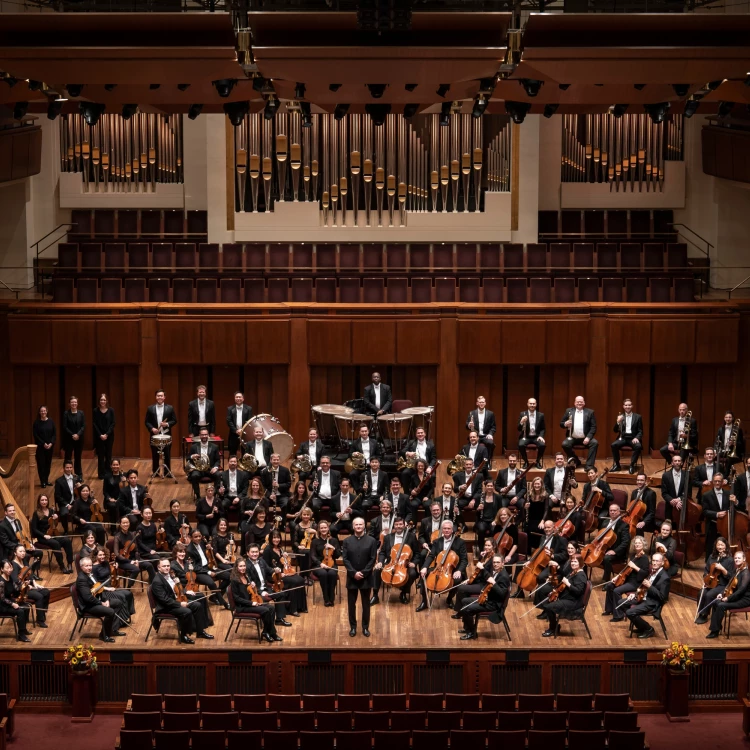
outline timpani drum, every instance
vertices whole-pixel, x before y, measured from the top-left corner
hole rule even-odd
[[[381,415],[377,419],[381,438],[384,442],[386,451],[399,452],[405,447],[411,433],[413,417],[411,414],[398,413]]]
[[[335,420],[336,415],[343,415],[352,414],[354,410],[350,407],[334,404],[323,404],[310,407],[312,412],[319,439],[323,442],[330,445],[335,444],[339,438]]]
[[[252,442],[254,439],[254,430],[256,426],[261,426],[263,430],[264,438],[270,441],[273,447],[273,452],[279,454],[281,464],[291,457],[294,449],[294,441],[291,435],[285,431],[277,418],[269,414],[263,413],[252,418],[244,425],[242,433],[242,438],[244,442]]]
[[[434,415],[434,406],[430,406],[424,407],[420,406],[407,408],[401,411],[402,414],[409,414],[413,417],[410,437],[414,439],[416,429],[422,427],[425,431],[427,440],[431,440],[431,426]]]
[[[340,414],[335,416],[335,421],[338,437],[341,442],[346,441],[350,443],[359,438],[359,433],[360,427],[364,424],[372,431],[373,416],[368,415],[352,413],[350,414]]]

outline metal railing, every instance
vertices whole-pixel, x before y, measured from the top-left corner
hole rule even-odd
[[[705,250],[699,246],[688,237],[683,238],[700,252],[703,253],[710,261],[710,250],[714,248],[714,246],[699,234],[683,223],[673,223],[669,226],[676,227],[681,227],[689,232],[700,240],[705,243],[706,246]],[[683,234],[683,233],[678,230],[678,234]]]

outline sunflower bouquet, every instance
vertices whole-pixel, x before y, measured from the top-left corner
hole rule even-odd
[[[676,642],[672,642],[662,653],[662,664],[676,671],[685,671],[691,666],[695,664],[694,657],[694,652],[689,646]]]
[[[90,670],[96,670],[98,667],[97,660],[93,646],[89,644],[76,644],[78,645],[68,647],[64,654],[64,661],[70,665],[72,671],[77,672],[84,672]]]

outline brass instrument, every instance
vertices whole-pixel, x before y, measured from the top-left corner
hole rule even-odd
[[[567,428],[566,433],[566,437],[568,440],[572,439],[573,428],[574,420],[574,410],[568,409],[568,415],[566,421],[570,421],[571,425]]]
[[[304,455],[295,459],[290,466],[290,470],[294,473],[298,474],[303,473],[310,473],[312,469],[312,464],[309,457]]]
[[[253,474],[257,471],[258,467],[258,462],[254,454],[248,453],[243,454],[243,455],[238,463],[238,465],[242,470]]]
[[[207,457],[199,453],[197,458],[194,461],[189,458],[186,463],[186,467],[188,471],[208,472],[210,469],[210,463]]]
[[[407,468],[414,470],[416,467],[416,463],[419,459],[418,455],[415,454],[413,457],[404,459],[403,457],[399,457],[397,461],[397,471],[401,471]]]
[[[344,471],[348,474],[354,470],[359,471],[363,471],[366,466],[365,455],[361,452],[356,451],[345,461]]]
[[[461,454],[457,454],[454,459],[450,461],[448,465],[447,470],[448,475],[452,476],[458,472],[465,471],[465,463],[466,457]]]
[[[678,446],[680,450],[689,451],[695,450],[695,446],[690,446],[690,437],[692,416],[692,412],[690,409],[686,415],[684,423],[684,430],[685,438],[678,441]]]
[[[618,422],[619,428],[620,439],[623,440],[624,431],[626,422],[624,412],[620,412],[618,415],[618,421],[622,416],[622,420]]]
[[[737,458],[737,445],[738,433],[741,421],[738,417],[733,423],[726,449],[725,457],[734,459]]]

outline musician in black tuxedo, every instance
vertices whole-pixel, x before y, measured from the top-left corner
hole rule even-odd
[[[517,428],[519,435],[518,446],[522,459],[522,468],[527,468],[528,464],[526,447],[531,444],[537,447],[537,460],[535,466],[539,469],[543,469],[543,459],[546,446],[545,434],[546,426],[544,414],[537,411],[537,402],[534,397],[527,400],[527,410],[520,412]]]
[[[228,449],[230,455],[236,455],[241,446],[242,440],[242,428],[247,421],[252,417],[253,412],[252,408],[244,403],[244,396],[242,392],[238,391],[234,395],[234,404],[227,408],[226,421],[229,430],[227,443]]]
[[[323,443],[318,437],[318,433],[315,428],[311,428],[308,433],[308,440],[303,442],[299,447],[297,454],[297,459],[306,456],[309,458],[312,470],[309,472],[300,472],[299,477],[299,481],[307,481],[320,465],[321,458],[325,455],[329,455],[328,450]]]
[[[352,533],[352,523],[355,518],[363,518],[364,516],[361,500],[354,506],[354,503],[357,497],[351,489],[349,478],[344,477],[340,480],[339,491],[331,497],[330,506],[330,512],[334,519],[330,527],[330,532],[333,537],[338,538],[339,532],[343,530]]]
[[[718,429],[715,444],[718,448],[720,453],[719,457],[722,468],[722,473],[728,474],[732,465],[742,461],[745,455],[745,440],[742,428],[738,426],[736,435],[733,435],[733,428],[735,419],[733,411],[726,411],[724,415],[724,420]],[[735,457],[729,457],[729,452],[735,452]]]
[[[615,502],[611,502],[608,509],[609,520],[607,524],[603,526],[600,535],[605,529],[614,531],[616,536],[615,543],[605,553],[602,565],[603,567],[603,581],[609,581],[612,576],[612,565],[624,562],[627,560],[630,542],[629,525],[621,519],[621,507]]]
[[[63,469],[63,475],[56,480],[54,484],[54,497],[58,515],[64,531],[67,535],[68,530],[69,514],[75,500],[75,493],[76,487],[80,484],[74,474],[73,462],[69,460],[64,460]]]
[[[253,440],[248,442],[244,443],[243,448],[244,453],[248,453],[255,456],[258,466],[254,476],[258,476],[264,468],[270,466],[273,452],[273,446],[271,442],[264,437],[263,427],[255,421],[253,431]]]
[[[427,472],[431,475],[437,461],[436,450],[433,441],[427,440],[425,430],[421,427],[416,429],[415,433],[416,439],[408,442],[405,449],[400,452],[400,457],[406,460],[420,458],[426,460],[427,464]],[[411,478],[414,473],[413,469],[405,468],[401,473],[401,482],[404,487],[410,486]]]
[[[221,459],[218,448],[215,443],[209,441],[209,431],[207,427],[201,427],[199,433],[199,443],[193,443],[192,452],[189,457],[189,463],[193,465],[202,458],[208,463],[208,469],[204,471],[197,468],[190,469],[187,477],[193,489],[194,498],[197,502],[200,498],[200,483],[203,478],[211,479],[215,483],[221,467]]]
[[[482,488],[483,476],[481,472],[474,473],[474,461],[470,458],[466,458],[464,462],[464,471],[456,472],[453,476],[453,490],[456,494],[457,501],[460,509],[467,509],[472,510],[478,505],[479,499],[482,494]],[[467,484],[471,478],[471,484]]]
[[[419,577],[418,569],[414,557],[417,551],[417,540],[412,530],[407,528],[403,518],[396,517],[393,522],[393,531],[385,536],[379,550],[377,561],[374,570],[374,581],[373,596],[377,600],[381,583],[381,574],[382,568],[390,563],[392,550],[400,548],[402,545],[410,547],[413,553],[412,558],[407,565],[407,571],[408,577],[406,582],[400,589],[399,601],[403,604],[407,604],[407,599],[414,581]]]
[[[630,475],[636,473],[638,461],[642,452],[643,426],[641,415],[634,412],[631,399],[624,399],[623,404],[623,413],[619,415],[613,428],[613,432],[617,433],[619,437],[611,445],[613,464],[611,471],[615,472],[622,470],[620,463],[620,449],[627,446],[633,450],[629,470]]]
[[[214,402],[206,397],[207,391],[205,385],[199,385],[197,388],[196,398],[188,403],[188,429],[191,436],[198,435],[201,427],[207,427],[209,434],[215,434],[216,422],[215,407]]]
[[[421,567],[423,561],[430,552],[433,542],[440,534],[441,526],[443,519],[443,513],[440,501],[436,500],[430,504],[428,515],[420,521],[417,532],[418,550],[415,550],[415,561],[419,561]]]
[[[687,435],[685,431],[685,424],[688,419],[688,405],[685,403],[681,403],[678,408],[678,416],[672,419],[668,434],[668,443],[660,448],[660,452],[667,463],[671,463],[672,455],[677,452],[684,463],[689,452],[693,453],[696,451],[698,443],[698,427],[696,419],[691,415],[688,426],[689,430],[689,440],[690,452],[679,446]]]
[[[365,407],[368,413],[377,416],[390,413],[392,408],[392,396],[390,386],[382,383],[380,373],[374,371],[372,377],[372,383],[364,388],[364,395]]]
[[[143,486],[138,483],[138,473],[136,469],[131,469],[126,473],[127,485],[121,489],[119,495],[117,503],[117,509],[119,517],[128,516],[132,527],[135,528],[140,522],[142,512],[146,499],[150,497],[147,487]]]
[[[706,522],[705,526],[706,538],[706,560],[713,550],[715,541],[718,537],[717,521],[727,515],[731,503],[737,500],[732,501],[730,491],[724,484],[724,476],[718,472],[713,475],[712,484],[712,489],[704,492],[701,498],[701,503],[703,507],[703,516]]]
[[[421,504],[418,499],[413,498],[402,491],[400,480],[398,476],[391,477],[390,490],[383,496],[390,501],[394,509],[397,516],[404,519],[406,525],[412,520],[416,525],[417,519],[417,512]]]
[[[449,479],[442,486],[442,494],[434,497],[424,504],[424,511],[428,512],[433,503],[438,503],[441,508],[443,518],[449,520],[457,519],[459,516],[460,504],[457,505],[456,498],[453,493],[453,485]],[[481,489],[481,481],[479,485]]]
[[[521,513],[525,507],[526,491],[526,480],[519,480],[515,486],[509,487],[520,477],[521,472],[518,466],[518,459],[516,455],[511,453],[508,457],[508,467],[499,471],[494,484],[495,489],[499,495],[503,507],[508,507],[515,508]],[[510,488],[505,493],[506,488]]]
[[[280,465],[280,456],[276,453],[272,453],[270,465],[267,471],[262,472],[261,476],[261,480],[266,491],[267,501],[270,508],[278,507],[283,510],[288,506],[292,479],[290,471],[285,467]]]
[[[674,524],[679,521],[682,498],[686,490],[686,485],[689,481],[688,472],[683,469],[683,462],[681,457],[676,453],[671,459],[671,468],[663,473],[661,483],[661,491],[662,497],[665,503],[665,518]],[[689,495],[689,486],[687,490]]]
[[[238,468],[238,460],[236,454],[230,454],[226,470],[217,474],[218,491],[218,495],[223,504],[224,513],[227,514],[232,511],[239,513],[242,501],[242,499],[246,496],[249,484],[249,477],[248,473]]]
[[[614,500],[614,495],[609,485],[599,473],[596,468],[591,468],[587,470],[587,481],[584,485],[581,496],[584,501],[588,498],[591,491],[600,492],[602,496],[601,511],[599,515],[599,522],[598,527],[601,528],[608,523],[609,519],[608,507]]]
[[[560,427],[566,429],[569,436],[562,443],[562,447],[569,459],[574,457],[577,467],[581,464],[574,451],[574,446],[584,446],[588,448],[588,454],[586,462],[586,468],[594,467],[599,442],[594,438],[597,428],[594,410],[585,408],[585,399],[581,396],[576,396],[574,403],[574,407],[567,410],[560,422]]]
[[[331,469],[331,461],[329,456],[323,456],[320,461],[321,468],[314,473],[308,487],[314,494],[312,501],[313,509],[316,513],[320,511],[322,507],[330,507],[332,498],[339,492],[342,478],[340,472]]]
[[[93,563],[90,557],[82,557],[79,561],[79,572],[76,581],[76,590],[78,597],[78,602],[81,612],[102,618],[102,628],[99,639],[108,643],[114,643],[113,635],[126,635],[120,632],[115,622],[116,618],[115,612],[108,601],[102,602],[101,595],[95,596],[92,592],[92,587],[97,583],[92,574]]]
[[[479,395],[476,401],[477,408],[471,411],[468,416],[466,422],[466,429],[472,432],[476,432],[481,443],[486,447],[488,455],[488,461],[491,461],[494,451],[495,446],[494,437],[497,428],[495,416],[493,412],[486,409],[486,397]]]
[[[441,536],[433,543],[420,571],[421,580],[419,584],[422,591],[422,601],[416,611],[422,611],[427,607],[425,579],[432,564],[444,551],[450,550],[456,553],[459,561],[453,573],[453,585],[456,585],[465,578],[468,561],[466,546],[461,537],[456,534],[453,522],[449,520],[443,520],[441,524]],[[451,592],[448,596],[446,604],[450,609],[455,593]]]
[[[721,630],[724,617],[727,610],[740,609],[750,606],[750,572],[746,565],[746,557],[744,552],[737,550],[734,555],[735,574],[737,581],[734,591],[730,596],[723,596],[717,597],[717,603],[713,608],[709,633],[706,638],[712,639],[717,638]]]
[[[716,473],[722,473],[720,466],[716,459],[715,451],[711,448],[706,448],[704,455],[704,462],[696,467],[693,471],[691,477],[691,487],[697,488],[696,498],[699,502],[704,491],[710,490],[713,485],[713,478]]]
[[[549,496],[549,503],[554,506],[559,505],[563,502],[565,498],[560,496],[563,494],[563,486],[565,482],[566,474],[570,467],[566,466],[565,454],[559,452],[555,454],[555,465],[546,470],[543,481],[545,489]],[[577,481],[572,476],[568,486],[568,490],[577,488]]]
[[[347,572],[346,583],[348,602],[348,615],[350,627],[349,636],[355,637],[357,627],[356,604],[359,595],[362,600],[362,632],[365,637],[369,637],[370,607],[371,590],[374,583],[372,572],[376,563],[378,548],[378,542],[370,536],[365,533],[365,518],[355,518],[352,523],[353,534],[345,539],[342,545],[342,558]]]
[[[738,504],[736,509],[746,511],[747,505],[747,500],[750,489],[750,457],[745,459],[744,466],[745,471],[737,476],[734,482],[733,489],[733,493],[736,497]]]
[[[373,456],[369,462],[369,468],[365,473],[352,472],[350,478],[352,486],[357,493],[363,493],[362,508],[366,510],[379,503],[381,497],[382,497],[388,492],[388,474],[381,469],[379,457]]]
[[[463,632],[460,640],[478,639],[477,628],[480,613],[490,613],[490,621],[499,625],[506,605],[511,584],[510,578],[505,569],[502,555],[493,555],[490,566],[485,567],[480,571],[478,579],[483,588],[488,585],[490,586],[484,603],[480,604],[476,595],[463,597],[459,603],[459,611],[463,619]]]
[[[646,589],[646,593],[641,603],[635,602],[635,593],[628,594],[627,599],[634,602],[630,605],[623,605],[625,615],[631,622],[640,639],[646,639],[654,636],[655,629],[644,620],[644,616],[661,608],[668,601],[671,578],[663,569],[664,559],[662,553],[655,553],[651,559],[649,576],[642,581],[640,585]]]
[[[461,448],[460,454],[473,460],[475,466],[479,466],[483,460],[486,462],[481,471],[482,478],[487,478],[490,466],[488,448],[480,442],[479,437],[477,432],[473,431],[469,433],[468,440],[469,442]]]
[[[0,542],[5,558],[11,561],[14,559],[14,553],[19,543],[19,539],[16,533],[23,533],[23,528],[20,522],[16,517],[16,508],[11,502],[4,506],[5,517],[0,522]],[[32,546],[27,552],[30,559],[30,563],[33,573],[37,576],[43,557],[43,551]]]
[[[159,388],[155,393],[156,403],[147,408],[145,424],[150,436],[161,434],[171,435],[172,428],[177,424],[177,418],[173,407],[165,403],[165,391]],[[152,458],[152,471],[156,472],[159,467],[159,458],[158,451],[152,444],[151,448]],[[171,468],[171,444],[163,448],[165,468]]]
[[[655,491],[647,486],[648,478],[645,473],[639,473],[636,477],[636,488],[631,492],[629,505],[635,500],[642,500],[646,505],[646,511],[641,521],[636,524],[637,534],[642,535],[646,532],[655,532],[655,515],[657,500]]]
[[[395,519],[394,509],[390,501],[384,498],[379,504],[379,509],[380,513],[374,518],[370,522],[367,532],[371,536],[380,544],[382,534],[389,534],[393,530]]]
[[[74,459],[75,472],[79,480],[82,481],[82,469],[81,462],[85,429],[85,414],[78,409],[78,397],[72,396],[69,401],[69,409],[63,413],[62,424],[62,446],[64,450],[64,460]]]
[[[361,453],[364,457],[366,471],[372,457],[382,460],[384,453],[382,444],[371,436],[368,426],[363,424],[359,430],[359,437],[351,443],[348,455],[348,458],[352,458],[354,453]],[[361,470],[355,468],[350,473],[350,478],[354,487],[361,486],[360,477]]]

